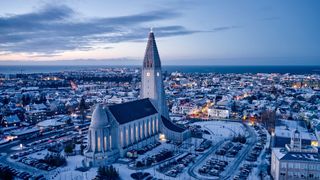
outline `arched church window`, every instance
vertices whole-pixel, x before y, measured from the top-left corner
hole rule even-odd
[[[140,127],[140,139],[143,139],[143,124],[141,122]]]
[[[131,134],[130,132],[131,139],[130,137],[131,141],[131,145],[134,141],[134,129],[132,125],[130,128]]]
[[[138,129],[138,125],[135,125],[135,132],[136,130],[135,140],[138,141],[139,139]]]
[[[147,133],[147,122],[144,121],[144,136],[147,137],[148,136]]]
[[[97,144],[97,151],[100,152],[101,150],[101,140],[99,135],[97,138],[98,143]]]
[[[148,131],[150,137],[151,134],[151,119],[149,119],[148,124]]]
[[[112,137],[113,136],[109,135],[109,145],[110,151],[112,148]]]
[[[123,138],[123,129],[121,129],[120,134],[120,144],[123,148],[124,147]]]
[[[104,135],[104,151],[107,151],[107,137],[108,136]]]
[[[156,119],[152,118],[152,133],[155,134],[155,120]]]
[[[126,143],[125,141],[127,147],[128,144],[129,146],[129,135],[128,128],[126,128]]]
[[[156,131],[159,132],[159,125],[158,118],[156,118]]]

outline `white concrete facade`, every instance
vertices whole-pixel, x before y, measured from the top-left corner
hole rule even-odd
[[[162,77],[160,60],[156,46],[153,33],[150,32],[142,73],[142,84],[140,100],[133,101],[106,107],[103,108],[101,105],[97,105],[93,112],[88,134],[88,145],[85,151],[85,163],[89,166],[99,166],[112,163],[120,157],[125,157],[127,152],[131,150],[137,150],[142,148],[149,144],[154,143],[158,140],[159,134],[161,131],[169,139],[177,142],[181,142],[189,137],[190,137],[190,132],[173,124],[169,119],[169,113],[166,101]]]
[[[153,32],[150,32],[149,35],[148,42],[143,63],[142,73],[141,78],[141,87],[140,98],[149,98],[156,108],[161,115],[169,119],[169,113],[166,101],[166,97],[165,95],[163,81],[160,58],[158,52],[156,43]]]

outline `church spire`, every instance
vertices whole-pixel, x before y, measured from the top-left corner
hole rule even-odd
[[[149,98],[160,114],[168,119],[169,119],[169,113],[166,101],[161,68],[161,63],[156,43],[153,31],[151,30],[149,33],[147,45],[144,59],[143,64],[141,82],[142,82],[141,93],[141,98]]]
[[[161,68],[160,56],[159,55],[155,39],[153,31],[153,29],[152,27],[149,33],[147,45],[144,58],[143,67],[146,68]]]

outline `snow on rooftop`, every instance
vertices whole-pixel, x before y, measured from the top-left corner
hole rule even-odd
[[[285,137],[290,138],[292,134],[292,130],[293,131],[297,129],[300,132],[302,140],[303,139],[314,140],[316,139],[315,135],[309,132],[308,131],[304,125],[302,121],[288,120],[279,120],[279,122],[276,126],[275,131],[275,135],[279,137]]]
[[[15,130],[11,131],[11,135],[17,136],[25,134],[39,131],[39,128],[37,127],[28,128],[30,127],[26,128],[22,128]]]
[[[42,121],[37,124],[38,127],[51,127],[60,126],[65,124],[64,122],[58,121],[61,119],[56,118],[55,119],[51,119]]]
[[[274,153],[278,160],[279,159],[280,159],[285,156],[285,154],[286,150],[283,148],[272,148],[272,152]]]

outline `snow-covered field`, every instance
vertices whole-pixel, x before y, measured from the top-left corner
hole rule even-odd
[[[224,121],[203,121],[194,123],[195,125],[199,125],[205,130],[209,130],[209,132],[213,134],[210,135],[204,134],[204,137],[208,139],[213,135],[217,138],[219,139],[222,138],[227,138],[235,136],[239,134],[244,135],[245,133],[245,128],[241,123]]]
[[[85,172],[83,172],[75,170],[77,168],[82,166],[82,161],[84,158],[84,156],[78,155],[76,156],[70,156],[66,157],[67,161],[67,166],[59,168],[56,169],[49,173],[49,179],[64,180],[83,180],[92,179],[96,176],[97,172],[97,168],[92,168],[89,170]]]
[[[32,154],[30,154],[26,157],[29,157],[37,159],[42,159],[50,152],[46,149]]]

